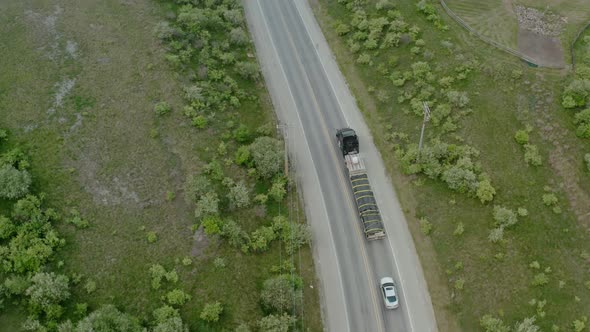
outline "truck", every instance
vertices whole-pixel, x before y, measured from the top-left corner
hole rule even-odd
[[[382,239],[386,236],[380,212],[370,183],[365,165],[360,153],[359,146],[359,140],[354,130],[350,128],[344,128],[337,130],[336,136],[339,147],[343,155],[352,191],[365,236],[369,240],[373,240]]]

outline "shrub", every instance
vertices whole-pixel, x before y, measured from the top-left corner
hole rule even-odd
[[[195,116],[192,120],[192,125],[196,127],[197,128],[201,129],[207,126],[207,119],[202,115],[197,115],[199,116]]]
[[[20,295],[24,294],[27,289],[28,289],[30,285],[30,281],[28,277],[23,276],[19,275],[13,275],[6,278],[3,284],[0,284],[3,288],[6,295]]]
[[[458,236],[463,234],[464,232],[464,224],[461,222],[459,222],[456,227],[453,233],[453,234]]]
[[[291,254],[303,245],[309,243],[311,238],[311,234],[309,228],[306,224],[297,223],[293,222],[288,222],[284,216],[278,216],[273,219],[273,223],[272,228],[278,233],[279,237],[285,244],[287,254]]]
[[[268,200],[268,196],[265,194],[258,194],[254,197],[254,201],[262,205],[266,204],[267,200]],[[1,225],[0,228],[1,230]]]
[[[456,107],[461,108],[467,106],[470,101],[470,100],[466,92],[452,91],[448,91],[450,92],[447,92],[446,96],[450,104]]]
[[[528,215],[528,210],[525,208],[520,207],[520,208],[517,209],[517,212],[518,216],[523,217],[529,216]]]
[[[494,206],[493,212],[493,216],[496,226],[505,227],[509,227],[517,223],[517,217],[516,213],[512,210],[501,206]]]
[[[553,206],[557,204],[558,203],[558,199],[556,195],[553,193],[549,193],[547,194],[543,194],[542,198],[543,202],[546,206]]]
[[[240,124],[237,129],[233,131],[233,136],[236,141],[240,143],[244,143],[250,141],[252,137],[252,134],[249,128],[249,127],[244,124]]]
[[[504,230],[502,226],[501,226],[491,230],[488,236],[488,240],[493,243],[496,243],[503,240]]]
[[[535,145],[527,144],[524,145],[525,150],[524,157],[526,163],[530,165],[536,166],[540,166],[542,164],[542,160],[537,148]]]
[[[175,31],[170,25],[168,21],[161,21],[155,26],[154,31],[155,36],[160,39],[165,40],[170,39],[173,35]]]
[[[250,202],[249,192],[244,181],[240,181],[231,187],[227,196],[230,202],[233,207],[240,208],[248,206]]]
[[[192,264],[192,259],[189,257],[184,257],[182,261],[182,263],[184,266],[188,266]]]
[[[301,290],[296,288],[289,276],[282,275],[266,280],[263,284],[263,289],[261,293],[261,300],[264,307],[268,310],[279,313],[286,312],[292,312],[292,310],[297,310],[301,302],[303,294]]]
[[[229,34],[229,39],[232,44],[240,46],[247,44],[249,41],[248,35],[246,33],[243,29],[238,27],[231,30]]]
[[[273,138],[264,136],[256,138],[254,142],[250,146],[250,150],[254,164],[260,176],[267,179],[272,177],[279,172],[282,164],[284,151],[283,151],[281,142]]]
[[[165,298],[168,303],[172,305],[182,305],[184,304],[191,299],[191,296],[188,294],[179,289],[174,289],[166,294]]]
[[[341,22],[337,24],[335,28],[336,33],[341,36],[346,34],[350,32],[350,28],[348,25]]]
[[[296,317],[284,313],[281,315],[269,315],[262,318],[257,324],[260,332],[288,332],[290,327],[296,322]]]
[[[124,332],[139,332],[144,331],[137,319],[130,315],[121,312],[112,305],[106,305],[93,312],[88,316],[77,323],[76,331],[101,331]]]
[[[534,286],[541,286],[545,285],[550,281],[545,273],[539,273],[535,275],[531,284]]]
[[[88,280],[84,286],[84,288],[87,292],[89,294],[95,291],[96,289],[96,282],[92,280]]]
[[[219,206],[219,199],[216,193],[210,192],[202,196],[197,202],[195,212],[195,217],[200,218],[209,215],[217,215],[219,212],[218,204]]]
[[[0,198],[9,199],[16,199],[25,196],[29,191],[29,187],[32,181],[29,173],[25,170],[19,170],[11,165],[7,164],[0,167]]]
[[[149,271],[152,279],[151,281],[151,285],[153,289],[159,289],[161,285],[161,281],[164,276],[165,276],[166,272],[166,271],[163,266],[162,266],[158,264],[155,264],[150,267]]]
[[[576,131],[576,135],[579,137],[584,138],[590,138],[590,108],[588,108],[576,114],[575,117],[574,123],[578,126]]]
[[[424,235],[428,235],[431,233],[433,225],[424,217],[423,217],[419,219],[420,228],[422,232]]]
[[[250,248],[256,251],[263,251],[267,250],[270,243],[277,238],[277,235],[272,227],[265,226],[261,226],[252,233],[250,237]]]
[[[159,116],[162,116],[169,113],[171,111],[171,107],[170,106],[167,102],[163,101],[158,103],[157,103],[154,108],[155,113]]]
[[[464,286],[465,280],[461,278],[460,278],[455,281],[455,286],[454,284],[455,289],[460,290],[462,290]]]
[[[147,239],[148,243],[153,243],[157,241],[157,233],[153,231],[151,231],[147,233]]]
[[[223,310],[223,305],[219,302],[215,302],[213,303],[207,303],[203,309],[200,314],[200,318],[205,321],[208,322],[217,322]]]
[[[211,215],[203,218],[202,224],[204,229],[205,234],[210,235],[220,234],[221,232],[221,226],[222,222],[220,218],[217,216],[211,216]]]
[[[250,61],[247,61],[243,62],[238,62],[236,65],[236,72],[242,77],[246,79],[254,80],[258,79],[260,75],[258,65],[255,63]]]
[[[585,106],[590,98],[590,80],[580,79],[575,79],[565,88],[562,97],[562,106],[565,108],[574,108],[581,107]]]
[[[285,188],[286,182],[287,180],[283,177],[276,177],[273,181],[271,188],[269,189],[268,196],[274,200],[276,202],[281,202],[284,198],[286,194],[286,190]]]
[[[235,161],[237,165],[245,165],[249,162],[251,157],[249,147],[247,146],[240,146],[237,150],[235,154]]]
[[[200,197],[205,194],[212,191],[212,184],[206,176],[202,175],[190,175],[187,179],[184,186],[185,192],[185,199],[187,203],[197,202]]]
[[[222,235],[227,238],[230,245],[236,248],[241,248],[243,245],[248,243],[248,236],[244,230],[233,220],[226,220],[222,226]]]
[[[528,144],[529,140],[529,135],[527,131],[525,130],[518,130],[515,134],[514,138],[518,144],[523,145]]]
[[[491,184],[490,180],[488,179],[484,179],[478,183],[476,194],[476,196],[480,199],[481,203],[485,203],[493,200],[494,196],[496,193],[495,189]]]
[[[587,171],[590,172],[590,153],[586,153],[584,156],[584,160],[586,164]]]
[[[494,316],[488,315],[484,315],[480,320],[480,325],[485,331],[486,332],[510,332],[510,328],[504,324],[504,323],[501,319],[493,317]]]
[[[215,267],[215,268],[220,269],[225,268],[226,265],[225,260],[225,259],[221,257],[218,257],[214,259],[213,263]]]
[[[371,56],[367,53],[361,53],[357,59],[357,63],[362,64],[369,64],[371,61]]]
[[[534,324],[536,319],[533,315],[533,317],[523,319],[521,322],[517,322],[514,329],[514,332],[539,332],[540,328],[536,325]]]

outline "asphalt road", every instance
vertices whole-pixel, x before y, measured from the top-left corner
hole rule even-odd
[[[436,324],[429,294],[407,224],[378,152],[373,144],[372,139],[309,7],[305,0],[245,0],[244,5],[250,29],[253,36],[264,76],[280,121],[286,124],[289,150],[304,197],[306,214],[312,229],[314,251],[320,284],[324,322],[328,331],[436,331]],[[361,149],[384,221],[388,237],[384,240],[368,241],[364,238],[340,154],[337,148],[334,136],[336,129],[348,126],[356,130],[361,140]],[[396,282],[402,306],[396,310],[385,310],[378,286],[378,279],[390,275]]]

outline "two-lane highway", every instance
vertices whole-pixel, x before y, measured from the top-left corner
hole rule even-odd
[[[415,310],[425,317],[414,317],[413,306],[423,305],[422,301],[408,301],[408,289],[404,275],[400,275],[394,252],[405,252],[392,245],[391,235],[395,233],[397,223],[389,219],[403,215],[401,211],[388,213],[393,203],[382,199],[391,199],[399,207],[389,181],[385,176],[381,162],[357,109],[350,110],[351,99],[343,100],[341,76],[334,77],[330,68],[326,68],[326,60],[317,49],[321,46],[327,48],[325,41],[317,36],[317,25],[310,24],[310,12],[306,2],[299,0],[245,0],[244,5],[266,81],[279,117],[289,128],[288,142],[306,202],[306,213],[312,229],[316,260],[322,288],[324,319],[327,329],[333,331],[432,331],[436,329],[427,289],[419,290],[418,297],[427,298],[425,310]],[[383,213],[388,239],[369,242],[365,240],[344,169],[342,158],[335,144],[335,129],[349,126],[358,131],[361,140],[361,152],[367,156],[367,163],[376,163],[369,170],[369,177],[375,189],[379,205]],[[392,276],[397,283],[402,306],[396,310],[385,310],[377,282],[383,276]],[[424,279],[416,256],[406,260],[412,271],[418,269],[416,277]],[[403,243],[409,247],[410,254],[416,255],[406,224]],[[415,320],[428,322],[416,327]],[[417,286],[425,288],[425,284]]]

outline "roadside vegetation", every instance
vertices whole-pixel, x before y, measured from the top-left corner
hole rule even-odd
[[[272,109],[261,77],[239,0],[197,1],[121,2],[80,1],[60,3],[10,1],[1,5],[0,21],[8,23],[0,27],[1,57],[0,112],[0,329],[34,331],[255,331],[322,330],[322,326],[308,229],[298,203],[296,190],[283,175],[284,156],[283,143],[277,136]]]
[[[436,1],[319,0],[314,5],[316,14],[373,134],[374,139],[393,177],[395,186],[401,198],[427,277],[439,327],[443,331],[582,331],[589,327],[590,297],[590,247],[589,234],[590,178],[585,160],[590,149],[588,139],[582,139],[586,123],[584,113],[590,94],[582,77],[585,69],[580,65],[575,73],[533,68],[471,36],[449,18]],[[417,150],[425,102],[429,106],[430,115],[422,151]],[[575,47],[577,52],[585,50],[583,42]],[[576,114],[564,109],[571,103]]]

